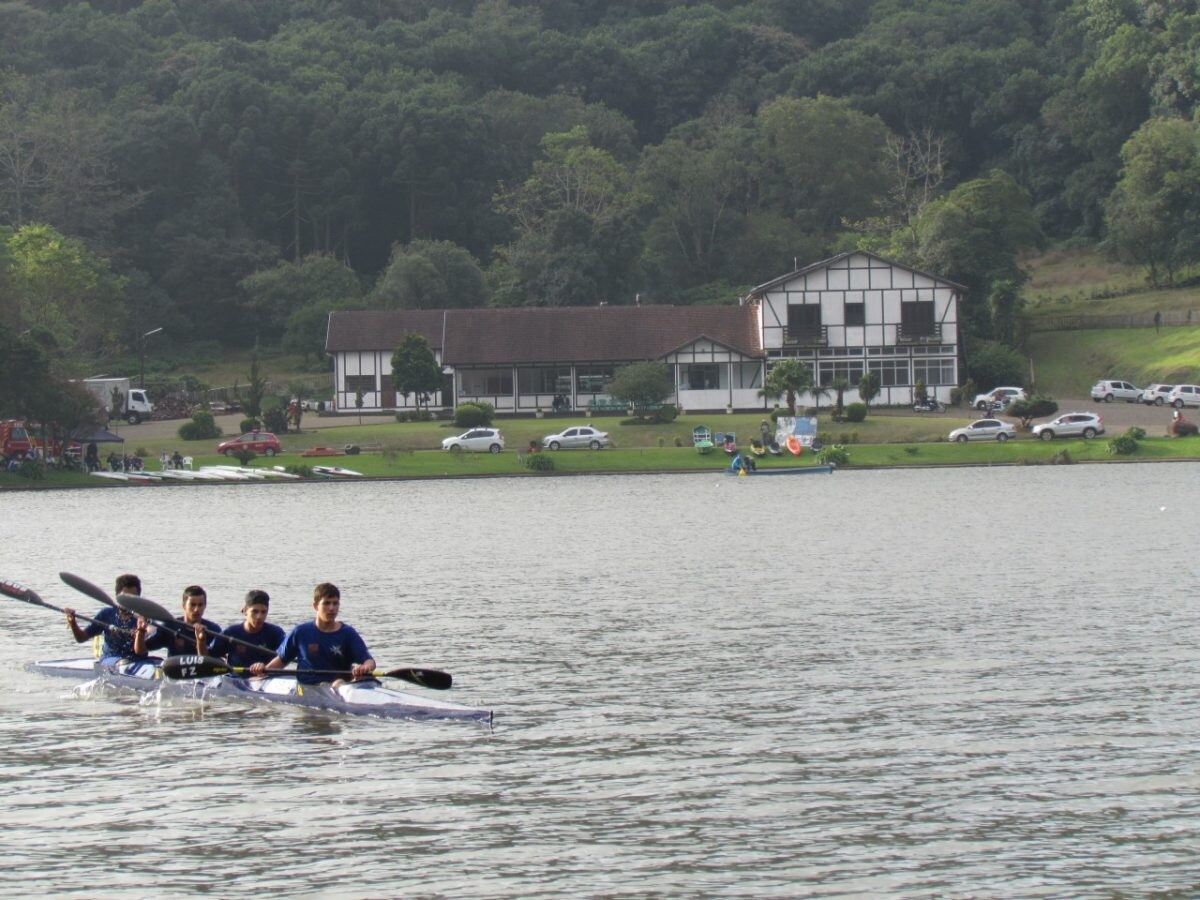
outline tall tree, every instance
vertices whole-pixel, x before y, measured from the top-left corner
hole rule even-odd
[[[795,415],[797,396],[813,390],[815,384],[812,367],[807,363],[798,359],[786,359],[773,363],[769,368],[763,387],[758,394],[766,399],[777,401],[782,396],[786,397],[786,403],[790,415]]]
[[[472,308],[484,306],[490,298],[481,267],[468,251],[448,241],[417,241],[410,244],[395,246],[388,267],[381,276],[372,297],[374,304],[389,308],[425,309],[448,308]]]
[[[393,381],[396,391],[403,396],[414,395],[417,407],[423,406],[423,400],[440,388],[442,383],[442,374],[434,353],[426,338],[418,333],[409,332],[403,335],[399,348],[394,351],[391,362]]]

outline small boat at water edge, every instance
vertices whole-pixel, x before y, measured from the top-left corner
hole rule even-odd
[[[833,465],[813,465],[809,466],[778,468],[757,468],[744,474],[750,477],[815,474],[830,474],[835,470]],[[743,474],[742,470],[736,470],[732,468],[726,468],[722,471],[727,475],[736,476]]]
[[[363,477],[363,473],[353,470],[331,466],[313,466],[312,470],[315,475],[338,478],[343,477]]]
[[[160,667],[152,661],[124,661],[103,665],[91,658],[31,661],[26,667],[27,671],[84,681],[95,680],[100,683],[145,693],[161,692],[165,697],[203,700],[220,698],[289,704],[337,713],[400,719],[442,719],[475,721],[489,725],[492,720],[492,710],[471,707],[389,688],[376,681],[351,682],[334,688],[327,684],[299,685],[295,678],[272,678],[250,679],[227,675],[194,680],[163,679]]]

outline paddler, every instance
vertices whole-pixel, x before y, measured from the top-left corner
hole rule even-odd
[[[324,582],[315,586],[312,604],[315,614],[314,620],[296,626],[289,632],[274,658],[266,663],[255,663],[249,668],[252,675],[269,674],[269,669],[278,669],[295,660],[299,672],[310,670],[335,670],[348,671],[354,681],[369,677],[376,665],[363,640],[353,627],[338,620],[340,605],[340,590],[332,583]],[[296,677],[301,684],[315,684],[327,679],[320,676],[300,674]],[[344,679],[337,679],[332,686],[336,687],[344,683]]]
[[[221,626],[202,617],[207,605],[207,595],[205,589],[198,585],[190,585],[183,590],[182,601],[183,615],[175,617],[178,624],[159,623],[154,633],[148,636],[135,634],[134,649],[139,656],[152,650],[163,649],[169,656],[182,655],[212,655],[214,643],[220,640]],[[217,636],[210,639],[209,632]]]
[[[215,656],[225,656],[229,665],[235,667],[248,667],[257,662],[262,663],[273,659],[285,638],[285,632],[277,625],[267,622],[270,598],[267,592],[255,588],[246,594],[242,611],[245,620],[225,629],[224,636],[235,639],[217,641]],[[244,645],[252,644],[263,649],[257,651]]]
[[[83,629],[77,624],[75,609],[64,607],[67,623],[77,643],[81,643],[99,635],[103,635],[100,657],[101,662],[110,662],[120,659],[130,659],[139,656],[135,651],[135,635],[139,630],[144,640],[148,629],[146,622],[126,611],[112,606],[105,606],[92,617],[92,621]],[[141,596],[141,582],[138,576],[131,574],[122,574],[115,580],[115,590],[118,595],[122,593]]]

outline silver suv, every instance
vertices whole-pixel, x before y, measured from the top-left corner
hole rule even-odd
[[[443,451],[460,452],[465,451],[499,453],[504,447],[504,439],[502,434],[498,429],[490,428],[475,428],[457,436],[447,438],[442,441],[442,447]]]
[[[1116,398],[1130,402],[1136,402],[1142,399],[1142,390],[1127,381],[1111,380],[1101,380],[1091,388],[1091,400],[1096,401],[1112,402]]]
[[[1082,437],[1087,440],[1105,433],[1102,419],[1099,415],[1092,413],[1080,413],[1074,412],[1061,415],[1052,421],[1035,425],[1032,429],[1033,437],[1048,441],[1058,437]]]
[[[986,411],[1005,408],[1014,400],[1026,398],[1026,393],[1021,387],[998,387],[989,392],[976,395],[971,405],[977,409]]]

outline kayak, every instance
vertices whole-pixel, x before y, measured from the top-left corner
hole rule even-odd
[[[339,467],[329,466],[313,466],[312,470],[315,475],[326,477],[362,477],[362,473],[354,470]]]
[[[165,696],[199,699],[222,698],[288,704],[345,714],[404,719],[446,719],[474,721],[491,724],[492,710],[471,707],[386,687],[378,681],[351,682],[333,689],[329,684],[300,685],[295,678],[247,679],[228,675],[192,680],[165,679],[155,661],[122,661],[111,664],[102,664],[91,658],[36,661],[27,664],[26,670],[44,675],[89,680],[146,693],[163,692]]]

